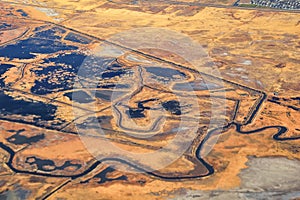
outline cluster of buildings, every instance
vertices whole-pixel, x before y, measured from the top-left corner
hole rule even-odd
[[[300,0],[251,0],[251,4],[252,4],[260,6],[264,6],[273,8],[284,9],[294,9],[292,10],[300,9]]]

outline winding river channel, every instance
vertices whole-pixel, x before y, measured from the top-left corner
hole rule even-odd
[[[201,153],[202,148],[206,145],[206,143],[211,137],[220,132],[224,132],[230,128],[235,127],[235,129],[238,133],[247,135],[252,134],[258,133],[270,129],[274,129],[278,131],[273,135],[273,139],[277,141],[295,140],[300,139],[300,137],[286,137],[282,136],[289,130],[283,126],[267,126],[252,130],[248,131],[244,131],[243,128],[252,123],[267,98],[267,94],[263,92],[240,84],[227,80],[216,77],[213,77],[241,88],[257,92],[260,94],[260,98],[255,107],[251,110],[250,114],[247,119],[245,123],[238,123],[233,120],[225,126],[210,131],[206,136],[200,143],[197,148],[194,155],[206,168],[208,172],[204,175],[190,176],[179,176],[169,177],[157,174],[158,173],[146,171],[143,167],[141,167],[138,165],[119,158],[106,158],[96,161],[92,164],[84,171],[80,173],[71,175],[53,174],[40,171],[35,171],[21,170],[14,167],[13,162],[16,153],[8,146],[1,142],[0,143],[0,147],[10,154],[9,158],[6,164],[14,173],[28,174],[49,177],[65,178],[76,179],[86,175],[97,168],[100,164],[109,161],[116,161],[129,166],[145,173],[153,177],[166,180],[183,180],[187,179],[200,178],[212,175],[214,173],[214,169],[212,165],[211,165],[201,157]],[[133,50],[134,52],[151,59],[155,59],[157,61],[166,63],[174,66],[180,68],[191,70],[190,68],[167,61],[157,57]],[[54,166],[55,169],[65,167],[72,164],[67,161],[64,165],[60,166]],[[122,119],[119,111],[116,105],[114,110],[117,110],[120,117],[119,125],[122,126]],[[106,42],[98,38],[84,34],[82,34],[99,41]],[[136,93],[140,91],[142,87],[141,85],[135,92]],[[67,29],[69,28],[64,27],[61,25],[56,25],[61,28]],[[236,108],[234,116],[236,115],[238,109]],[[202,73],[206,76],[212,76],[207,74],[206,74]],[[77,32],[77,31],[69,29],[70,31]],[[198,71],[194,71],[195,73],[199,73]],[[79,165],[74,166],[79,168]],[[145,109],[144,107],[141,108]]]
[[[210,131],[198,146],[195,155],[198,160],[207,168],[208,173],[204,175],[194,176],[168,177],[161,175],[159,175],[154,172],[148,172],[138,165],[134,164],[122,159],[116,158],[105,158],[101,160],[95,162],[91,165],[84,171],[78,174],[70,175],[62,175],[56,174],[44,173],[40,171],[38,172],[34,171],[20,170],[14,167],[12,162],[16,153],[8,146],[1,142],[0,143],[0,147],[10,154],[8,161],[6,163],[11,170],[16,173],[20,173],[27,174],[50,177],[64,178],[68,178],[75,179],[83,176],[89,173],[94,170],[97,166],[106,161],[116,161],[129,166],[145,173],[153,177],[166,180],[182,180],[186,179],[199,178],[212,175],[214,172],[214,168],[201,157],[200,154],[201,149],[206,145],[206,141],[210,139],[214,135],[219,132],[223,132],[227,130],[232,127],[235,127],[236,131],[241,134],[246,134],[246,135],[258,133],[268,129],[274,129],[278,131],[273,135],[273,139],[277,141],[295,140],[300,139],[300,137],[282,137],[288,130],[285,126],[267,126],[259,128],[254,130],[244,131],[242,129],[253,121],[259,110],[261,106],[266,99],[267,95],[261,91],[261,97],[259,101],[253,109],[251,113],[246,122],[242,124],[236,122],[232,122],[223,127],[217,128]],[[237,110],[234,111],[237,112]]]

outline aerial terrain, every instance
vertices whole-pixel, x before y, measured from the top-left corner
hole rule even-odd
[[[272,199],[300,199],[300,37],[300,2],[285,0],[206,0],[202,1],[192,0],[76,0],[0,0],[0,199],[51,199],[55,200],[74,199]]]

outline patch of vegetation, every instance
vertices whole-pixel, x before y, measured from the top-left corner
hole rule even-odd
[[[254,4],[240,4],[237,6],[242,7],[255,8],[258,6]]]

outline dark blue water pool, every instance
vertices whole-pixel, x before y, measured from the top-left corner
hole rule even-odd
[[[14,65],[8,64],[0,64],[0,88],[6,87],[5,86],[5,85],[4,81],[5,77],[2,77],[4,73],[8,71],[10,68],[15,67]]]
[[[5,23],[0,23],[0,30],[3,29],[9,28],[13,26],[10,24],[8,24],[4,22]]]
[[[91,40],[87,38],[77,34],[71,32],[63,39],[70,41],[79,43],[84,44],[88,44],[92,41]]]
[[[164,109],[172,114],[177,115],[181,115],[181,111],[180,102],[179,102],[175,100],[171,100],[169,101],[163,102],[162,105]]]
[[[11,115],[31,116],[35,116],[34,119],[36,120],[40,119],[45,121],[52,120],[54,119],[57,108],[56,106],[50,104],[46,104],[42,102],[37,102],[21,100],[17,100],[10,96],[4,93],[4,91],[0,91],[0,113],[2,116]]]
[[[68,45],[59,41],[45,39],[35,38],[29,38],[20,41],[14,44],[7,45],[1,48],[0,49],[0,57],[5,57],[11,59],[19,58],[20,59],[31,59],[37,57],[33,54],[35,53],[46,54],[56,53],[55,52],[67,50],[75,50],[79,48],[75,46]]]
[[[6,57],[10,59],[18,58],[21,59],[30,59],[35,58],[34,53],[47,54],[55,53],[55,52],[67,50],[75,50],[79,48],[75,46],[69,45],[61,41],[62,34],[66,32],[64,29],[57,27],[51,28],[44,30],[45,26],[35,29],[36,32],[29,38],[24,39],[12,44],[7,45],[0,48],[0,57]]]
[[[25,131],[25,129],[21,129],[23,130],[18,130],[15,134],[10,137],[9,136],[6,140],[11,143],[17,145],[19,145],[30,144],[38,142],[44,139],[45,137],[45,135],[44,134],[40,134],[32,136],[21,135],[23,134],[21,133]]]
[[[19,9],[17,10],[16,11],[22,15],[20,16],[26,17],[29,15],[21,9]]]
[[[178,70],[168,68],[156,67],[148,67],[147,66],[146,71],[156,76],[170,79],[174,79],[177,76],[182,78],[186,77],[186,74]]]
[[[94,101],[94,100],[90,95],[83,91],[76,91],[72,92],[69,92],[64,94],[64,96],[66,96],[71,100],[78,103],[90,103]]]
[[[74,80],[80,67],[86,56],[82,54],[78,53],[73,53],[69,54],[62,54],[56,57],[51,58],[44,60],[44,64],[53,64],[55,65],[44,67],[46,66],[41,66],[31,71],[37,75],[41,77],[35,81],[35,85],[31,88],[31,92],[35,94],[43,95],[54,92],[68,90],[73,88]]]

